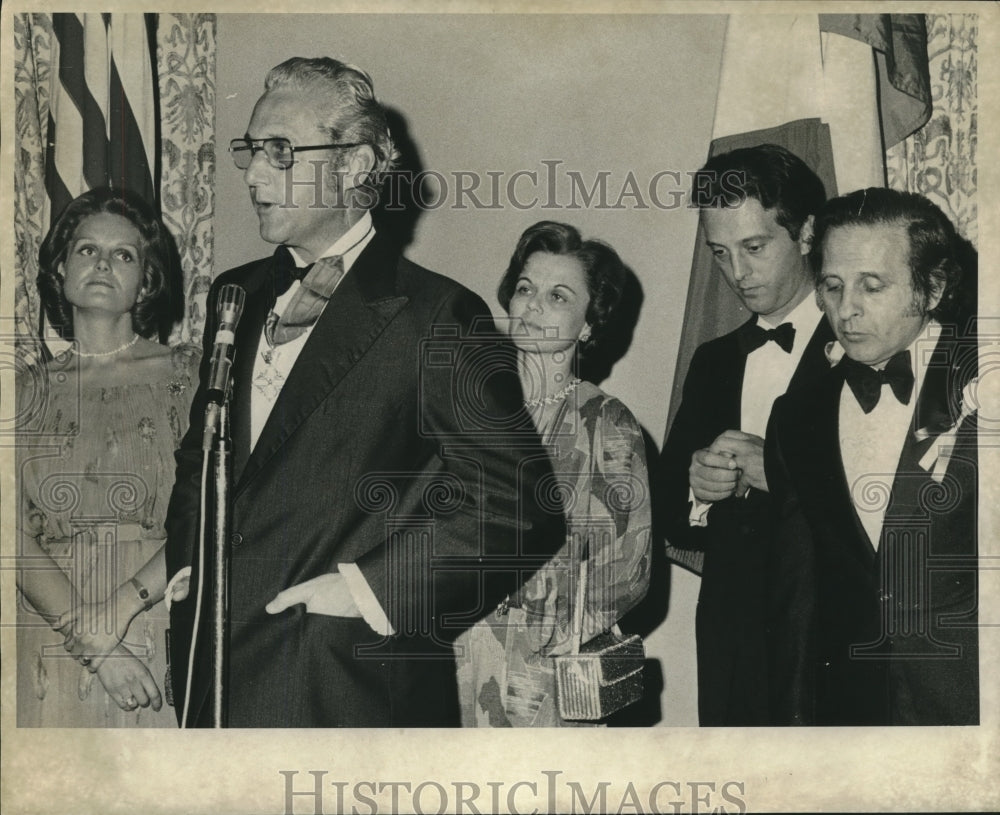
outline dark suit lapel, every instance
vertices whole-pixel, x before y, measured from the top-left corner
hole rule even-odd
[[[918,477],[924,473],[929,481],[931,474],[920,466],[920,461],[938,437],[950,428],[959,415],[961,388],[969,377],[956,366],[950,364],[946,342],[942,338],[935,349],[924,375],[907,435],[900,456],[893,485],[893,500],[887,513],[887,518],[919,511],[917,491],[925,481]]]
[[[718,403],[723,409],[722,427],[742,429],[742,388],[744,383],[748,356],[738,335],[756,324],[757,319],[754,315],[732,335],[732,351],[723,357],[727,365],[725,370],[708,372],[709,376],[718,376],[720,384]]]
[[[948,340],[942,338],[938,343],[924,375],[904,451],[912,444],[917,457],[921,456],[937,436],[949,429],[960,414],[962,388],[975,374],[974,368],[963,369],[958,362],[952,364],[949,358]],[[916,435],[918,430],[928,437],[918,442]],[[974,355],[969,361],[975,364],[976,360]]]
[[[725,410],[731,414],[726,417],[725,427],[730,427],[742,429],[742,390],[745,379],[747,357],[745,353],[740,352],[734,359],[734,367],[726,381],[733,382],[733,393],[725,394],[721,403],[725,406]]]
[[[387,242],[376,235],[341,281],[313,329],[282,388],[237,484],[236,493],[240,492],[260,471],[266,463],[305,420],[316,410],[408,301],[408,297],[395,295],[397,257]]]
[[[818,503],[825,508],[826,523],[833,527],[832,538],[841,541],[854,552],[856,556],[869,566],[873,563],[876,553],[852,501],[841,450],[839,425],[841,392],[844,385],[843,377],[839,370],[834,369],[821,383],[816,385],[818,398],[815,403],[816,437],[815,450],[809,448],[808,440],[803,439],[803,448],[798,454],[815,459],[810,468],[816,475],[815,482],[822,491]]]
[[[834,339],[834,334],[825,316],[820,319],[812,334],[789,383],[788,390],[796,389],[816,380],[830,367],[825,352],[826,345]]]
[[[247,282],[247,298],[238,331],[239,335],[235,352],[232,372],[233,380],[233,403],[241,409],[233,411],[231,429],[233,444],[233,463],[234,483],[238,480],[250,456],[251,416],[250,404],[254,363],[267,314],[270,310],[273,291],[271,284],[271,260],[261,262],[260,272]]]
[[[812,432],[801,439],[798,454],[812,460],[803,461],[803,471],[816,473],[812,483],[822,492],[817,498],[817,505],[829,508],[828,519],[835,527],[834,538],[845,542],[864,563],[871,564],[876,550],[870,541],[852,501],[841,452],[839,427],[841,391],[843,387],[843,376],[838,370],[832,370],[826,354],[826,345],[836,338],[825,315],[819,321],[810,338],[789,384],[788,391],[801,390],[816,395],[808,401],[809,407],[804,410],[802,425],[806,427],[812,426]]]

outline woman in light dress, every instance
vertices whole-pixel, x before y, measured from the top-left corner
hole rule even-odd
[[[72,201],[48,233],[40,252],[39,290],[48,321],[71,346],[60,354],[39,353],[37,364],[18,373],[18,475],[21,500],[18,517],[18,726],[94,727],[177,726],[172,709],[164,703],[167,617],[162,600],[166,584],[163,522],[173,482],[175,450],[188,423],[188,410],[197,380],[196,353],[185,347],[171,349],[156,340],[167,335],[171,322],[171,286],[179,277],[176,251],[163,224],[143,201],[121,192],[97,188]]]
[[[560,502],[567,521],[567,539],[561,550],[514,595],[455,641],[463,726],[561,726],[580,723],[563,721],[558,711],[554,658],[616,626],[617,621],[644,596],[648,586],[650,562],[650,511],[644,441],[638,422],[621,401],[575,375],[579,353],[600,343],[621,301],[627,273],[615,250],[598,240],[584,240],[573,226],[548,221],[535,224],[522,235],[499,286],[498,299],[510,316],[509,333],[516,347],[525,404],[550,455],[556,481],[537,488],[551,500]],[[580,568],[588,570],[581,631],[572,630]]]

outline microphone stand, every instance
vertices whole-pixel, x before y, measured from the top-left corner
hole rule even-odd
[[[218,325],[207,381],[202,383],[206,391],[207,401],[202,438],[202,453],[212,452],[214,489],[212,538],[214,542],[212,564],[211,626],[212,630],[211,683],[212,728],[227,727],[228,648],[229,614],[230,552],[232,453],[229,420],[231,389],[231,370],[236,329],[244,308],[246,293],[243,287],[228,283],[220,289],[217,305]],[[206,535],[201,535],[200,559],[205,557]],[[207,525],[207,506],[202,514],[202,531]],[[203,484],[203,494],[208,504],[207,485]],[[199,603],[204,601],[204,593],[199,590]]]
[[[212,728],[226,728],[228,720],[226,691],[228,680],[229,587],[231,506],[230,501],[232,447],[229,424],[229,393],[219,409],[218,430],[213,448],[214,514],[213,537],[214,542],[213,585],[211,610],[212,614]]]

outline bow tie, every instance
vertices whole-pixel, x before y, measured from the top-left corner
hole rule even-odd
[[[773,341],[787,353],[791,353],[794,344],[795,328],[791,323],[786,322],[773,329],[766,329],[758,324],[747,325],[739,336],[741,349],[748,354],[763,346],[769,341]]]
[[[279,245],[274,252],[274,273],[273,280],[275,298],[279,297],[288,291],[293,281],[302,279],[311,269],[313,264],[303,267],[296,266],[295,260],[290,251],[285,245]]]
[[[839,364],[843,368],[846,381],[860,405],[867,415],[878,405],[883,384],[889,384],[895,396],[901,404],[909,404],[914,386],[914,375],[912,369],[909,349],[894,354],[883,370],[877,370],[845,355]]]
[[[316,322],[345,272],[342,256],[333,254],[322,258],[315,263],[295,271],[301,278],[301,285],[292,296],[280,316],[272,309],[265,322],[264,332],[268,343],[271,348],[289,341],[303,334]],[[287,291],[295,274],[289,269],[282,269],[281,255],[291,260],[290,252],[280,245],[274,256],[279,259],[276,265],[274,282],[276,298]],[[287,281],[284,289],[279,289],[279,274],[283,285]]]

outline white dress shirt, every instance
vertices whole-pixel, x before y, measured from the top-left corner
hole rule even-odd
[[[251,397],[251,451],[256,444],[284,384],[312,331],[311,325],[301,335],[290,341],[271,348],[262,331],[254,364]],[[356,563],[338,563],[338,571],[343,577],[355,604],[370,627],[379,634],[386,635],[393,633],[392,625]],[[370,214],[366,212],[349,230],[329,247],[319,258],[342,254],[345,277],[358,257],[374,236],[374,230]],[[301,283],[296,279],[285,293],[277,298],[273,310],[279,317],[290,302]],[[298,267],[307,265],[293,248],[288,248]]]
[[[808,295],[777,325],[762,316],[758,316],[758,325],[766,329],[773,329],[784,323],[791,323],[795,330],[793,346],[791,352],[786,352],[775,341],[769,341],[749,354],[747,358],[741,393],[741,415],[740,430],[763,438],[774,401],[785,392],[808,344],[822,316],[813,296]],[[710,503],[703,503],[694,497],[693,490],[689,490],[689,499],[692,505],[689,520],[691,526],[707,526]]]
[[[775,341],[769,341],[751,353],[747,359],[741,397],[741,431],[764,437],[774,401],[786,391],[806,347],[822,316],[814,297],[810,295],[794,308],[781,323],[775,324],[762,316],[758,318],[758,325],[766,329],[773,329],[786,322],[791,323],[796,331],[792,350],[786,353]]]
[[[874,548],[878,548],[886,511],[891,499],[891,490],[924,376],[941,332],[940,324],[932,320],[909,347],[914,376],[914,389],[908,404],[900,403],[888,385],[883,385],[879,401],[870,413],[865,414],[847,383],[842,388],[839,410],[839,441],[844,470],[852,502]],[[843,348],[834,342],[828,354],[834,364],[843,354]]]
[[[311,334],[313,326],[309,326],[303,333],[296,338],[271,349],[263,332],[259,340],[253,371],[251,399],[251,452],[255,446],[284,384],[301,351]],[[327,249],[320,257],[327,257],[342,254],[345,275],[375,234],[370,214],[365,212],[361,219]],[[302,283],[296,279],[286,292],[277,298],[273,311],[280,317]],[[290,252],[298,267],[307,265],[293,248],[289,247]]]

